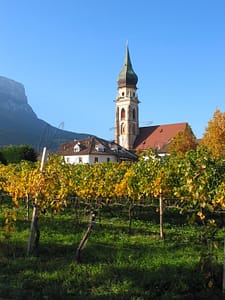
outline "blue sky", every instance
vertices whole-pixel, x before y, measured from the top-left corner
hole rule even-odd
[[[1,39],[0,56],[0,75],[19,81],[25,86],[28,101],[38,117],[57,127],[64,122],[64,129],[76,132],[93,134],[109,140],[114,138],[115,101],[117,90],[117,77],[122,67],[125,54],[126,40],[128,40],[133,67],[139,78],[138,85],[138,93],[140,102],[140,126],[185,122],[189,123],[197,137],[201,137],[216,108],[225,112],[225,0],[89,0],[0,0],[0,35]]]

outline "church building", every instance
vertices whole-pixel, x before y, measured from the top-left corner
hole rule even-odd
[[[129,150],[134,150],[138,152],[147,150],[151,148],[161,155],[168,153],[168,146],[172,138],[180,131],[184,131],[188,124],[187,122],[181,123],[169,124],[143,127],[139,127],[139,101],[137,93],[137,88],[138,76],[133,70],[128,47],[127,45],[124,63],[121,72],[120,72],[117,80],[118,86],[118,91],[116,101],[115,132],[115,143]]]
[[[117,80],[118,85],[118,89],[116,101],[115,132],[115,141],[107,141],[101,138],[94,136],[90,136],[84,139],[71,141],[60,145],[59,152],[65,159],[66,163],[76,164],[81,163],[87,163],[92,164],[97,162],[101,163],[106,162],[134,161],[138,159],[137,153],[151,149],[155,151],[159,155],[164,155],[168,153],[168,145],[178,132],[184,131],[189,126],[188,123],[180,123],[159,125],[144,127],[139,127],[139,101],[137,93],[137,87],[138,77],[133,69],[130,57],[128,46],[127,45],[124,63]]]

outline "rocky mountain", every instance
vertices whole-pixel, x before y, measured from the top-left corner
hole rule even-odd
[[[38,118],[29,104],[25,93],[25,89],[22,84],[8,78],[0,76],[0,146],[7,145],[17,145],[26,144],[34,146],[37,151],[41,151],[44,146],[54,151],[58,149],[59,144],[76,139],[80,139],[89,136],[89,134],[78,133],[67,131],[57,128]]]

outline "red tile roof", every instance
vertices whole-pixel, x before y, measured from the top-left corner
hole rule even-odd
[[[134,145],[134,149],[137,151],[142,151],[150,149],[150,148],[156,150],[160,153],[164,153],[167,152],[167,147],[172,138],[178,133],[178,132],[186,130],[185,129],[188,125],[188,123],[177,123],[173,124],[158,125],[154,126],[144,127],[139,128],[139,134],[135,141]]]

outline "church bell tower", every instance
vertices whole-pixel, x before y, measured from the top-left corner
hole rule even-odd
[[[129,150],[133,149],[134,142],[136,138],[139,133],[139,117],[138,106],[139,102],[137,94],[137,89],[136,85],[138,81],[138,78],[133,69],[131,62],[128,46],[127,45],[126,50],[124,64],[120,73],[117,80],[118,86],[118,91],[116,101],[115,139],[116,143]]]

